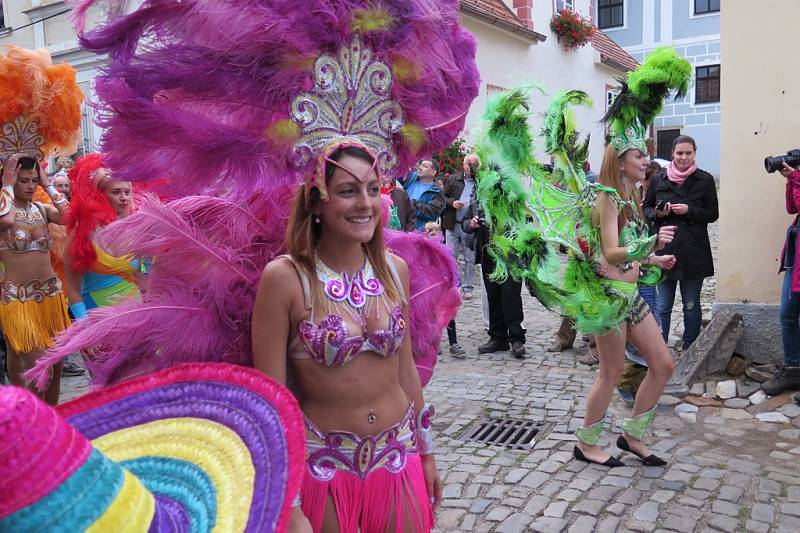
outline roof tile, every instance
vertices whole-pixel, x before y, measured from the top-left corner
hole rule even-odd
[[[463,5],[466,4],[475,9],[496,17],[507,22],[526,28],[528,28],[502,0],[462,0],[459,2]]]
[[[593,48],[601,54],[601,62],[621,71],[625,72],[635,70],[640,64],[614,41],[598,28],[596,28],[592,42]]]

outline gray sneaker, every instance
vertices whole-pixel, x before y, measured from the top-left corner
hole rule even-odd
[[[450,353],[454,358],[461,359],[465,359],[465,350],[457,343],[453,343],[455,344],[450,345]]]

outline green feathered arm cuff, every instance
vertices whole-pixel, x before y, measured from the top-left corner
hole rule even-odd
[[[629,261],[640,261],[646,258],[655,251],[658,235],[653,235],[645,238],[635,238],[627,240],[625,244],[627,251],[626,259]]]
[[[654,266],[642,266],[640,273],[639,283],[644,285],[653,286],[661,282],[665,276],[661,268]]]

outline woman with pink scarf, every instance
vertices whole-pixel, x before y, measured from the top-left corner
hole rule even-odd
[[[663,340],[668,341],[671,316],[676,290],[680,284],[684,315],[683,350],[687,350],[700,333],[702,318],[700,295],[704,279],[715,274],[707,226],[718,219],[718,206],[716,186],[713,176],[696,166],[696,143],[692,137],[682,135],[675,139],[672,148],[672,161],[669,166],[652,177],[643,204],[644,212],[656,231],[663,226],[677,226],[675,239],[658,254],[675,255],[677,260],[674,268],[666,273],[665,279],[657,286],[656,307],[661,320]]]

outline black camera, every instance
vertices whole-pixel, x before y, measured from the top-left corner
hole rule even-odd
[[[794,149],[788,151],[786,155],[766,157],[764,161],[764,167],[768,173],[773,173],[783,168],[784,161],[788,165],[794,168],[800,167],[800,149]]]
[[[655,205],[655,209],[659,211],[663,211],[666,207],[668,202],[664,199],[660,199],[656,201]]]

